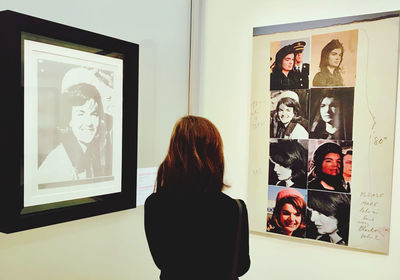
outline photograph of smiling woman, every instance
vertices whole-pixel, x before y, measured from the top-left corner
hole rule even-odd
[[[308,95],[306,90],[297,90],[297,92],[291,91],[281,91],[271,105],[271,106],[275,106],[271,112],[270,125],[270,138],[296,139],[308,139],[309,135],[307,130],[308,126],[308,120],[303,115],[307,116]],[[300,103],[302,101],[303,109]]]
[[[286,188],[279,191],[277,195],[275,204],[271,218],[267,219],[267,232],[277,233],[290,236],[299,237],[304,237],[305,233],[306,223],[306,203],[303,195],[297,190],[293,188]]]
[[[39,167],[38,172],[39,182],[59,182],[90,178],[104,175],[104,168],[100,156],[100,148],[104,140],[105,131],[104,122],[104,112],[100,94],[95,86],[85,83],[80,83],[71,86],[62,92],[60,108],[60,125],[58,128],[60,135],[60,142],[46,157]]]
[[[315,88],[311,89],[310,100],[310,118],[311,122],[310,129],[310,134],[309,138],[314,139],[343,140],[352,140],[353,120],[354,88],[350,88]]]

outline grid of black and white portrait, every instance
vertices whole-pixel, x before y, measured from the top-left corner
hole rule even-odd
[[[122,77],[123,65],[121,59],[24,39],[24,60],[25,131],[24,148],[25,152],[24,171],[24,181],[30,184],[25,184],[24,205],[29,206],[114,193],[121,191],[122,121]]]
[[[268,169],[268,190],[267,231],[285,235],[318,240],[348,246],[351,193],[351,182],[353,147],[353,133],[354,89],[356,78],[356,64],[358,37],[358,29],[312,36],[308,38],[296,38],[292,40],[271,42],[270,49],[270,130]]]

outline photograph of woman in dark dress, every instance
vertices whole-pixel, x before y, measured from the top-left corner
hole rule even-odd
[[[306,225],[306,203],[302,194],[297,190],[293,188],[284,188],[277,194],[275,207],[271,218],[267,220],[267,231],[270,232],[277,233],[290,236],[300,237],[304,237]]]
[[[317,87],[326,86],[343,86],[343,80],[342,76],[340,72],[340,68],[343,58],[344,50],[343,45],[338,39],[333,39],[322,49],[321,53],[320,64],[319,63],[320,72],[316,73],[313,80],[313,86],[319,86]]]
[[[307,149],[296,140],[290,140],[272,139],[270,143],[270,151],[269,174],[269,185],[274,185],[287,187],[306,188],[307,182]],[[308,145],[305,141],[303,145]]]
[[[302,117],[302,110],[299,102],[299,98],[296,92],[290,91],[283,91],[279,97],[279,101],[277,102],[276,107],[271,113],[270,134],[270,138],[295,139],[308,139],[309,135],[307,130],[308,126],[308,120]]]
[[[274,90],[278,89],[282,90],[291,89],[296,89],[301,88],[300,86],[299,77],[293,70],[294,65],[295,51],[291,44],[283,47],[277,52],[275,57],[275,61],[272,66],[272,72],[270,75],[270,90]]]
[[[349,191],[346,187],[345,181],[343,177],[343,160],[342,147],[337,144],[333,142],[326,142],[322,144],[315,150],[311,164],[313,165],[309,173],[308,189],[315,189],[327,191],[343,192],[347,192]]]
[[[345,88],[327,89],[323,88],[321,89],[311,89],[310,112],[311,125],[309,138],[314,139],[345,140],[352,140],[353,120],[354,88]]]
[[[334,193],[319,191],[308,191],[308,198],[307,213],[308,219],[306,237],[312,239],[343,245],[348,245],[350,212],[350,194]]]

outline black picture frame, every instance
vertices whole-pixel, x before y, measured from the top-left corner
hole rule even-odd
[[[7,10],[0,12],[0,53],[1,69],[0,82],[2,86],[2,95],[3,107],[0,111],[0,116],[3,121],[2,135],[0,145],[3,149],[0,195],[0,231],[4,233],[10,233],[55,224],[136,207],[137,132],[138,120],[138,73],[139,45],[110,37]],[[30,206],[24,206],[24,190],[29,182],[24,182],[24,163],[26,155],[24,149],[25,123],[24,108],[25,104],[24,91],[24,64],[23,39],[24,34],[50,45],[55,45],[104,56],[117,57],[123,60],[122,75],[122,93],[121,115],[122,123],[118,123],[122,133],[120,141],[122,149],[120,161],[120,191],[87,197],[83,197]]]

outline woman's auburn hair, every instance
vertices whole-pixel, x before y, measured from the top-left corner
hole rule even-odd
[[[217,192],[221,191],[224,185],[223,181],[224,167],[223,145],[221,137],[216,127],[208,120],[202,117],[188,115],[177,121],[173,130],[170,141],[168,152],[164,160],[159,167],[157,175],[156,186],[156,192]]]

